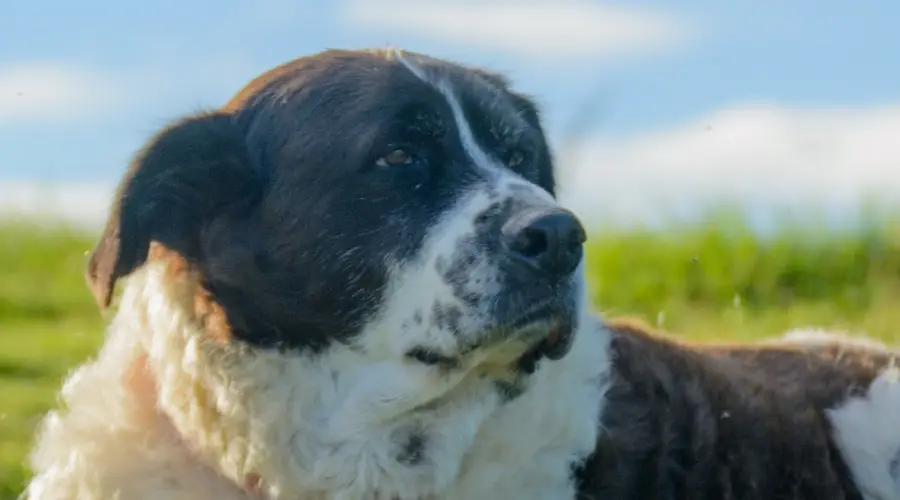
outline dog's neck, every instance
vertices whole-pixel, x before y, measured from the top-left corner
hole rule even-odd
[[[169,416],[158,407],[158,397],[159,385],[152,371],[147,365],[147,353],[142,353],[135,358],[124,376],[124,384],[126,389],[138,402],[138,411],[145,412],[148,418],[155,421],[158,431],[177,443],[184,449],[184,455],[192,457],[198,467],[211,467],[195,449],[194,451],[192,444],[183,439]],[[241,484],[235,485],[245,491],[250,498],[265,498],[262,478],[256,474],[251,473],[244,476]],[[216,474],[219,472],[211,469],[212,473]],[[228,480],[222,476],[223,481]]]
[[[132,374],[139,385],[152,385],[155,409],[160,420],[179,441],[187,453],[231,483],[259,495],[278,491],[278,483],[264,487],[258,478],[266,476],[266,465],[275,470],[285,466],[268,459],[265,444],[284,446],[290,438],[272,439],[266,432],[279,428],[278,423],[293,420],[286,398],[271,395],[271,388],[277,385],[276,377],[291,375],[272,366],[281,360],[279,356],[256,352],[237,344],[229,344],[207,331],[205,319],[198,307],[198,299],[203,293],[198,278],[178,259],[155,259],[132,275],[125,289],[112,329],[116,335],[128,335],[139,339],[140,349],[146,355],[145,368]],[[256,428],[247,409],[258,408],[261,401],[270,406],[272,411],[262,415]],[[246,382],[247,386],[234,386],[237,381]],[[138,367],[144,362],[140,354],[137,359]]]

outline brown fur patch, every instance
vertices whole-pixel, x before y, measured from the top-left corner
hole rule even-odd
[[[221,305],[216,302],[209,291],[202,286],[202,277],[196,269],[181,255],[157,242],[151,242],[148,254],[148,261],[159,262],[165,262],[166,268],[166,279],[173,280],[188,280],[192,287],[194,314],[196,319],[202,324],[204,332],[208,338],[220,343],[229,343],[232,339],[232,331],[225,312]]]
[[[178,279],[195,278],[189,275],[192,271],[191,267],[187,260],[181,255],[158,242],[152,240],[148,252],[147,260],[153,262],[165,262],[167,278]]]
[[[208,337],[220,343],[227,343],[232,339],[231,330],[225,312],[221,306],[213,300],[211,294],[206,290],[201,287],[195,296],[195,313],[202,322],[204,327],[204,330]]]

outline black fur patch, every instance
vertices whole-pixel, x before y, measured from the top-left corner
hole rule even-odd
[[[459,333],[461,325],[461,321],[463,313],[459,306],[453,305],[446,305],[435,302],[432,309],[432,318],[436,326],[441,329],[447,329],[454,333]]]

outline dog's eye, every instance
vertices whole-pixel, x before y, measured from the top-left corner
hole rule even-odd
[[[421,347],[416,347],[406,353],[406,357],[410,359],[429,366],[437,365],[446,366],[452,366],[457,362],[452,358],[448,357]]]
[[[414,162],[413,156],[406,150],[401,148],[397,148],[376,160],[376,165],[383,167],[395,167],[409,165]]]
[[[507,166],[511,167],[515,167],[523,163],[525,158],[524,153],[519,150],[514,150],[508,155],[507,162]]]
[[[520,166],[527,161],[527,157],[526,153],[522,150],[518,149],[514,149],[507,154],[505,161],[507,167],[513,169]]]

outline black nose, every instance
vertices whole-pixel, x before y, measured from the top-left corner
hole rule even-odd
[[[586,234],[582,225],[572,213],[561,209],[528,212],[513,218],[502,227],[502,236],[512,257],[549,277],[564,277],[572,273],[581,261]]]

